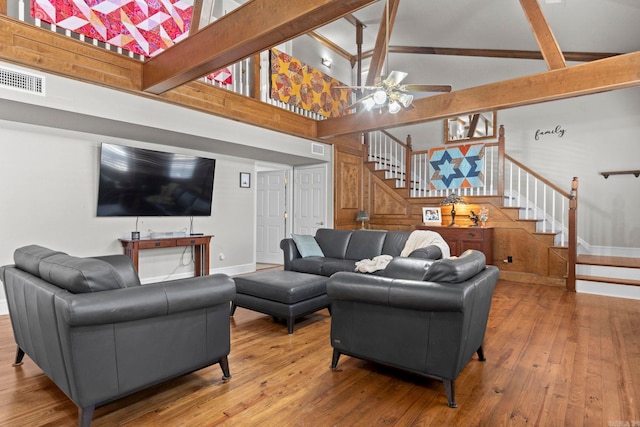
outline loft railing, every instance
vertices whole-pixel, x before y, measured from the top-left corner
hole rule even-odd
[[[214,80],[212,74],[198,79],[202,82],[246,96],[255,98],[269,104],[315,120],[322,120],[326,118],[320,114],[292,105],[279,101],[270,98],[270,83],[269,52],[267,51],[224,68],[231,73],[231,84],[227,84]],[[30,2],[22,0],[7,0],[7,16],[11,17],[49,31],[117,53],[137,60],[144,61],[145,57],[117,46],[94,39],[32,17],[30,13]]]
[[[459,195],[468,197],[481,196],[503,196],[504,206],[521,208],[521,219],[538,220],[537,231],[555,233],[557,246],[567,246],[569,225],[568,216],[570,194],[516,160],[504,153],[504,128],[501,127],[499,142],[485,144],[484,157],[484,172],[481,180],[483,185],[471,188],[463,188],[456,190]],[[376,162],[376,169],[386,171],[386,177],[396,179],[396,187],[407,188],[408,181],[409,194],[411,198],[424,197],[446,197],[451,189],[432,189],[429,174],[429,151],[412,151],[410,142],[405,144],[382,131],[370,132],[366,138],[368,145],[368,160]]]

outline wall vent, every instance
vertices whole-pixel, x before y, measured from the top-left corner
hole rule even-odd
[[[45,95],[45,80],[43,76],[15,70],[2,66],[0,69],[0,88],[5,88],[33,94]]]
[[[311,150],[312,154],[324,156],[324,145],[315,143],[312,143],[312,145]]]

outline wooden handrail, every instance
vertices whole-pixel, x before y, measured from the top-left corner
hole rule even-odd
[[[385,135],[389,138],[393,140],[395,142],[405,147],[406,148],[408,148],[408,144],[402,141],[386,131],[387,130],[380,130],[381,133]]]
[[[506,158],[513,163],[522,169],[529,173],[542,182],[560,194],[568,199],[570,198],[570,194],[556,185],[544,178],[540,175],[534,171],[505,153],[505,158]]]

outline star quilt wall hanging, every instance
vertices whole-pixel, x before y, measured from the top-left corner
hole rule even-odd
[[[193,0],[31,0],[31,13],[33,17],[83,35],[147,57],[154,56],[188,36],[193,8]]]
[[[470,144],[452,147],[433,148],[429,150],[429,164],[430,190],[436,190],[480,187],[484,187],[484,144]]]
[[[337,117],[349,114],[349,110],[345,109],[350,105],[352,91],[348,89],[338,89],[337,86],[348,86],[343,83],[300,61],[276,49],[271,49],[270,55],[271,69],[271,83],[270,98],[320,114],[326,117]]]

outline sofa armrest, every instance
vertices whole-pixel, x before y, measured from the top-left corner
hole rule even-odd
[[[429,259],[433,260],[437,260],[442,258],[442,250],[438,246],[434,245],[429,245],[429,246],[421,248],[416,249],[407,256],[413,258]]]
[[[358,274],[359,273],[342,272],[332,275],[327,284],[327,293],[330,301],[350,301],[422,311],[439,312],[462,312],[465,304],[471,293],[468,288],[473,287],[473,281],[457,284],[441,284],[437,283]]]
[[[211,307],[219,304],[230,303],[235,297],[235,282],[229,276],[222,274],[216,274],[134,287],[99,292],[78,294],[66,293],[57,294],[55,303],[57,310],[66,324],[73,327],[125,322],[169,315],[185,311]]]
[[[300,254],[294,241],[292,238],[286,238],[280,241],[280,247],[284,253],[284,270],[291,271],[291,266],[290,264],[293,259],[301,258],[301,254]]]

